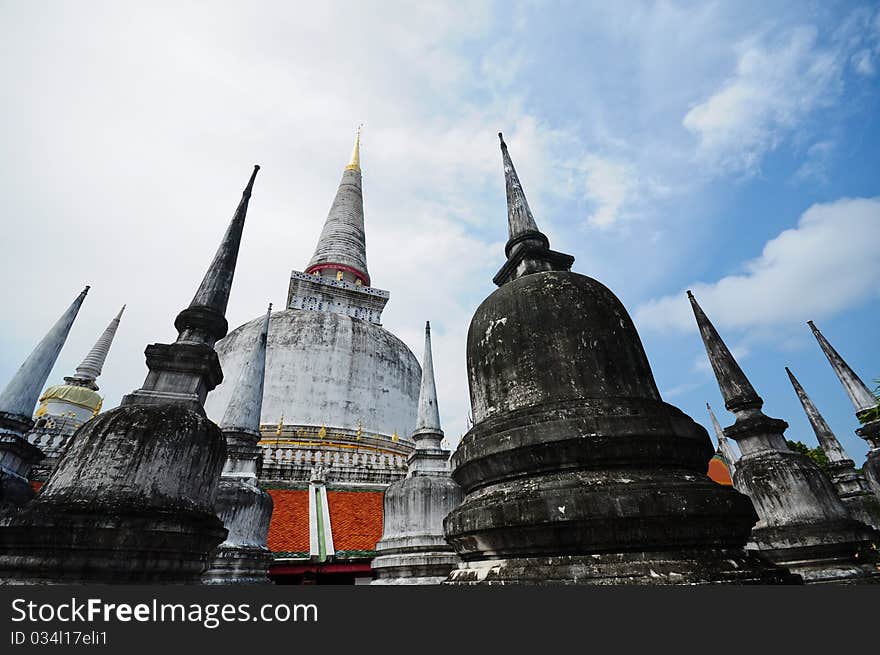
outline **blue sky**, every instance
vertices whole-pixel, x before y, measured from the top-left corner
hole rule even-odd
[[[293,7],[288,3],[174,3],[4,4],[0,10],[1,137],[0,186],[5,202],[0,381],[8,379],[40,335],[86,282],[94,286],[49,383],[69,374],[122,303],[129,306],[101,382],[108,408],[144,380],[143,346],[174,338],[173,317],[189,301],[254,163],[261,163],[228,315],[232,327],[259,315],[267,300],[283,305],[290,269],[301,269],[311,254],[359,123],[364,122],[363,159],[369,267],[375,284],[392,292],[383,322],[420,355],[423,320],[432,320],[441,414],[451,442],[464,430],[468,406],[463,343],[472,310],[492,289],[491,278],[502,262],[505,227],[504,186],[496,133],[502,129],[536,217],[555,248],[576,256],[575,270],[603,281],[622,299],[636,322],[663,397],[708,427],[705,402],[729,425],[683,292],[691,287],[765,400],[765,411],[792,424],[786,436],[816,443],[782,368],[791,367],[857,462],[866,450],[847,399],[804,323],[812,318],[866,382],[879,376],[880,218],[880,6],[865,2],[634,2],[325,4]]]

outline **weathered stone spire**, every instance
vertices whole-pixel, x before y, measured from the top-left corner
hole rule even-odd
[[[248,584],[268,582],[267,573],[272,557],[267,547],[267,539],[273,504],[272,497],[258,486],[258,479],[262,466],[262,450],[258,443],[260,439],[260,425],[268,332],[272,307],[270,303],[255,344],[239,376],[221,425],[226,442],[226,459],[217,492],[215,511],[228,532],[227,538],[214,553],[210,564],[202,579],[205,584]]]
[[[358,130],[351,162],[345,169],[335,197],[325,222],[314,253],[304,273],[319,273],[328,268],[335,275],[337,270],[348,274],[365,285],[370,286],[370,277],[367,269],[361,172],[359,154],[360,130]]]
[[[789,378],[809,420],[821,447],[828,460],[828,474],[841,500],[854,518],[880,531],[880,500],[873,493],[865,475],[856,469],[854,461],[850,459],[832,431],[790,369],[786,367]]]
[[[857,435],[868,443],[869,451],[862,469],[875,495],[880,499],[880,418],[870,412],[880,404],[868,388],[818,330],[811,320],[807,322],[838,377],[853,405],[857,417],[862,424],[856,431]]]
[[[100,376],[126,305],[123,305],[116,317],[110,323],[81,363],[76,369],[74,376],[64,379],[68,383],[87,387],[93,390],[98,390],[96,379]]]
[[[228,325],[225,314],[234,274],[250,197],[259,166],[255,165],[240,202],[217,251],[190,305],[178,314],[174,324],[179,333],[175,344],[150,344],[145,351],[149,372],[142,387],[122,399],[121,405],[178,403],[190,405],[192,409],[204,414],[203,404],[208,393],[222,381],[223,376],[218,357],[213,345],[227,333]]]
[[[735,474],[736,466],[737,456],[719,423],[708,402],[706,405],[716,436],[718,443],[718,447],[722,458],[732,480]]]
[[[687,294],[691,304],[706,350],[724,399],[726,410],[733,412],[749,408],[755,408],[760,409],[763,405],[763,401],[751,384],[712,324],[696,301],[691,291],[687,290]]]
[[[260,433],[260,419],[263,393],[268,330],[272,307],[270,302],[264,319],[263,326],[249,359],[242,369],[235,388],[220,425],[224,432],[231,431],[253,435],[259,437]]]
[[[203,405],[207,393],[223,379],[214,343],[227,332],[225,313],[236,264],[248,203],[258,169],[256,165],[226,234],[190,306],[177,316],[178,339],[172,344],[150,344],[145,351],[149,373],[141,388],[123,398],[121,405],[93,418],[79,428],[37,498],[13,515],[0,515],[0,579],[33,582],[198,583],[214,551],[229,535],[215,512],[215,499],[227,455],[226,440],[220,428],[206,416]],[[168,239],[184,253],[192,245],[175,232]]]
[[[87,285],[34,349],[0,394],[0,507],[22,505],[34,496],[29,483],[29,477],[32,467],[45,457],[43,451],[28,441],[26,434],[33,426],[33,412],[41,391],[58,357],[89,288]]]
[[[548,270],[558,270],[569,271],[575,259],[569,255],[550,250],[548,238],[539,230],[531,211],[501,132],[499,133],[506,187],[509,239],[504,249],[508,260],[492,280],[496,285],[500,286],[521,276]]]
[[[850,459],[835,435],[802,386],[789,368],[785,367],[788,376],[821,447],[830,462],[836,462]]]
[[[408,459],[407,477],[391,484],[385,492],[382,539],[376,545],[377,556],[371,563],[377,577],[372,584],[382,585],[401,584],[440,584],[459,560],[444,537],[443,520],[463,500],[463,491],[450,475],[449,451],[441,448],[443,433],[440,422],[433,368],[430,327],[427,321],[417,424],[412,436],[417,447]]]
[[[25,424],[30,423],[36,403],[69,333],[71,327],[90,287],[87,285],[37,345],[0,394],[0,417],[7,417]]]
[[[736,440],[742,454],[737,463],[736,488],[750,497],[760,518],[751,535],[751,546],[762,551],[773,561],[801,575],[806,583],[839,582],[874,582],[880,579],[880,572],[859,554],[880,538],[880,534],[852,516],[829,479],[811,459],[790,449],[783,435],[788,423],[767,416],[760,410],[763,403],[692,294],[687,291],[705,347],[727,407],[736,417],[736,422],[723,430],[725,436]]]
[[[422,366],[422,374],[416,427],[413,436],[417,448],[439,448],[444,434],[440,426],[440,420],[433,366],[432,353],[430,323],[426,321],[425,336],[425,348]]]
[[[878,405],[878,400],[864,383],[844,360],[816,327],[812,321],[807,322],[829,362],[833,368],[851,401],[857,413],[872,409]]]
[[[175,320],[175,326],[180,332],[177,341],[201,343],[211,346],[225,335],[228,329],[225,314],[236,266],[245,221],[255,179],[260,167],[255,165],[251,176],[244,190],[239,204],[216,253],[188,308],[182,311]]]
[[[544,241],[549,248],[549,243],[545,235],[541,233],[535,221],[516,171],[509,154],[507,146],[503,139],[503,135],[499,132],[500,145],[502,154],[504,173],[505,177],[509,234],[508,251],[517,240],[527,235],[532,235],[536,238]]]

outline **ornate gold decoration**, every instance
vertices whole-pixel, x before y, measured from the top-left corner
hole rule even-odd
[[[345,170],[349,170],[360,171],[359,156],[360,134],[362,125],[359,125],[357,131],[355,144],[353,149],[350,163],[345,167]]]

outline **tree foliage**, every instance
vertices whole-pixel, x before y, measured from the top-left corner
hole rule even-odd
[[[799,441],[785,440],[792,451],[798,452],[812,459],[821,469],[827,473],[829,469],[829,462],[827,457],[823,450],[819,446],[812,448]]]

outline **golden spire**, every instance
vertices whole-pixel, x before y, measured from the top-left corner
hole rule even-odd
[[[393,434],[392,436],[392,440],[395,444],[396,443],[399,441],[399,436],[396,429],[395,429]]]
[[[361,126],[358,126],[355,143],[353,149],[350,163],[345,168],[345,170],[352,170],[360,172],[359,153],[360,140]]]
[[[356,435],[356,440],[359,441],[361,440],[363,427],[362,422],[359,418],[358,423]]]
[[[323,422],[322,421],[322,425],[318,433],[318,438],[322,439],[326,438],[327,434],[327,431],[325,426]]]
[[[277,426],[276,432],[276,436],[282,436],[283,424],[284,417],[282,413]]]

